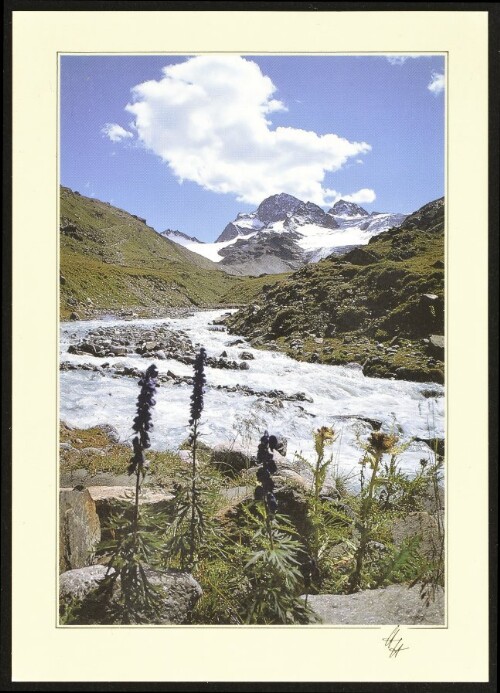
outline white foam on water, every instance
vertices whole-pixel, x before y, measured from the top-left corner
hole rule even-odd
[[[442,385],[365,377],[358,365],[335,366],[298,362],[278,352],[252,349],[247,342],[234,346],[228,346],[239,336],[209,329],[210,323],[225,311],[203,311],[186,318],[71,322],[61,324],[61,361],[112,365],[118,363],[144,370],[153,360],[161,373],[171,370],[178,375],[192,375],[192,367],[173,360],[145,359],[137,355],[102,358],[67,354],[68,345],[82,341],[87,332],[98,327],[140,326],[146,329],[161,324],[186,333],[195,345],[204,346],[209,356],[218,356],[225,350],[230,359],[238,360],[242,350],[252,352],[254,360],[248,360],[249,370],[229,370],[206,367],[207,382],[202,428],[206,444],[239,442],[246,444],[253,453],[264,429],[283,435],[288,439],[288,457],[299,451],[312,461],[314,457],[313,431],[320,426],[332,424],[340,435],[332,451],[341,470],[357,469],[362,455],[357,435],[365,440],[372,428],[364,419],[373,419],[382,422],[382,430],[396,430],[402,439],[421,438],[444,438],[445,399]],[[135,378],[115,377],[90,371],[77,370],[60,372],[60,417],[69,425],[83,427],[106,423],[114,425],[123,440],[129,440],[139,387]],[[159,387],[153,417],[155,427],[151,436],[152,447],[159,450],[178,447],[188,436],[190,386],[165,383]],[[256,391],[282,390],[287,396],[302,393],[311,401],[286,401],[218,389],[217,385],[228,386],[245,385]],[[400,457],[401,469],[410,472],[417,470],[421,458],[429,459],[430,449],[422,442],[414,442]],[[430,386],[440,396],[428,398],[423,394]]]

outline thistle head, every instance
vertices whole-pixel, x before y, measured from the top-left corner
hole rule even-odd
[[[322,426],[314,432],[314,437],[315,447],[317,454],[321,454],[324,450],[325,447],[332,444],[336,438],[335,432],[332,427]]]
[[[383,454],[392,451],[398,441],[398,437],[392,434],[387,434],[380,431],[374,431],[369,435],[368,443],[371,449],[377,454]]]
[[[206,359],[206,350],[202,347],[196,357],[194,365],[193,391],[190,400],[191,400],[190,409],[190,425],[199,420],[203,409],[203,402],[204,388],[206,381],[204,370]]]

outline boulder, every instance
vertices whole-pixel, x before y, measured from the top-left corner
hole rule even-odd
[[[428,349],[429,353],[441,360],[444,360],[445,350],[445,339],[444,335],[437,335],[433,334],[429,336],[429,340]]]
[[[246,448],[236,443],[230,444],[218,444],[212,449],[211,463],[219,469],[223,473],[233,477],[251,466],[251,457]]]
[[[436,598],[427,606],[420,593],[420,584],[409,588],[405,585],[391,585],[385,588],[361,591],[350,595],[335,595],[329,594],[309,595],[308,603],[325,624],[350,625],[431,625],[444,624],[444,591],[439,587],[436,593]]]
[[[126,347],[122,346],[111,346],[108,350],[116,356],[125,356],[128,354],[128,350]]]
[[[436,558],[440,550],[440,541],[437,521],[433,516],[424,511],[411,513],[405,517],[396,519],[392,525],[391,532],[394,543],[398,548],[406,540],[416,536],[420,537],[419,549],[420,553],[428,559]]]
[[[246,351],[242,351],[239,355],[239,358],[243,360],[253,360],[255,359],[254,355],[250,352]]]
[[[181,624],[186,622],[196,603],[202,594],[202,589],[198,582],[189,573],[171,569],[167,570],[161,571],[146,570],[146,574],[152,583],[161,587],[165,596],[163,602],[159,618],[156,624]]]
[[[287,459],[276,450],[272,452],[275,463],[276,462],[278,475],[282,475],[285,470],[291,470],[303,478],[306,484],[311,488],[313,480],[313,474],[311,466],[306,462],[297,457],[292,460]]]
[[[152,622],[158,625],[175,624],[185,623],[196,603],[202,594],[202,589],[196,580],[188,573],[171,569],[162,571],[146,568],[145,572],[151,584],[161,587],[162,601],[158,618]],[[76,600],[80,601],[91,596],[92,592],[97,588],[100,581],[105,577],[107,568],[101,564],[77,570],[73,570],[63,573],[59,580],[59,593],[61,605],[68,604]],[[91,613],[86,615],[83,607],[83,618],[85,623],[100,623]],[[118,577],[115,590],[119,589],[120,579]]]
[[[133,504],[135,501],[135,486],[88,486],[88,490],[97,507],[100,505],[111,504],[116,501],[125,501]],[[145,487],[141,489],[139,496],[139,505],[151,505],[159,509],[161,505],[169,503],[173,499],[173,495],[161,489],[157,489]]]
[[[110,443],[120,443],[120,438],[119,433],[115,427],[109,424],[97,424],[94,428],[99,430],[103,432],[108,438]]]
[[[352,264],[357,265],[368,265],[373,263],[377,261],[378,259],[375,254],[368,250],[361,248],[357,247],[352,250],[344,255],[344,260]]]
[[[85,567],[91,563],[91,555],[101,538],[101,526],[95,503],[88,490],[82,486],[78,486],[73,489],[60,489],[59,496],[59,572]]]
[[[124,512],[128,515],[128,507],[130,507],[130,515],[132,514],[135,501],[135,486],[89,486],[88,490],[92,499],[95,503],[96,510],[101,523],[103,538],[108,538],[109,534],[107,527],[110,515],[114,512]],[[141,488],[139,499],[139,505],[148,507],[157,512],[167,512],[171,507],[171,502],[175,497],[162,489],[156,489],[148,487]]]
[[[59,577],[59,597],[61,605],[68,604],[75,600],[81,601],[97,587],[99,583],[106,575],[108,568],[103,565],[94,565],[63,572]]]

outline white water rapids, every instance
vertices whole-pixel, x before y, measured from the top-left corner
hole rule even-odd
[[[205,311],[180,319],[106,320],[61,323],[61,361],[99,365],[119,363],[145,370],[153,361],[161,373],[171,370],[178,376],[192,375],[192,367],[171,359],[154,360],[135,355],[100,358],[67,353],[68,346],[82,340],[87,332],[98,327],[140,326],[146,329],[162,324],[185,332],[194,344],[204,346],[209,356],[218,357],[225,349],[229,359],[238,360],[242,350],[251,352],[255,358],[249,361],[249,370],[225,370],[206,367],[207,384],[202,422],[203,440],[209,445],[237,442],[255,453],[258,441],[264,430],[283,435],[288,441],[288,457],[299,451],[312,462],[314,458],[313,430],[324,425],[333,426],[339,435],[331,452],[340,470],[357,472],[362,454],[357,435],[364,441],[372,428],[362,418],[382,421],[382,431],[396,430],[402,441],[418,438],[444,438],[445,399],[443,386],[365,377],[359,366],[331,366],[298,362],[278,352],[253,349],[246,343],[228,347],[238,336],[208,329],[211,322],[226,311]],[[123,441],[129,441],[139,389],[137,379],[81,370],[60,372],[60,419],[70,425],[83,428],[106,423],[115,427]],[[190,385],[163,383],[158,391],[153,412],[154,429],[151,435],[152,447],[157,450],[176,449],[188,436]],[[232,386],[240,384],[261,391],[277,389],[289,394],[302,392],[313,401],[281,401],[260,396],[214,389],[218,385]],[[416,471],[422,458],[429,459],[430,449],[423,442],[413,442],[400,456],[401,469],[408,472]]]

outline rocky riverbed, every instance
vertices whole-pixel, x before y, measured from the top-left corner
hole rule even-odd
[[[312,430],[322,425],[333,425],[339,435],[333,450],[335,464],[356,474],[362,453],[360,441],[374,429],[393,430],[405,441],[413,440],[401,456],[401,465],[405,471],[417,469],[421,459],[430,456],[436,440],[442,445],[444,437],[444,389],[441,385],[367,378],[358,365],[330,366],[296,361],[278,352],[253,348],[248,341],[236,335],[229,335],[222,324],[223,311],[204,311],[186,316],[163,319],[106,319],[61,323],[61,419],[74,426],[84,427],[107,423],[115,426],[124,442],[130,437],[137,393],[137,380],[151,362],[155,362],[160,372],[160,384],[155,411],[155,426],[152,443],[154,449],[176,448],[186,439],[193,358],[201,344],[207,349],[207,382],[203,428],[207,444],[238,442],[253,449],[264,428],[282,433],[289,441],[289,453],[314,457]]]

